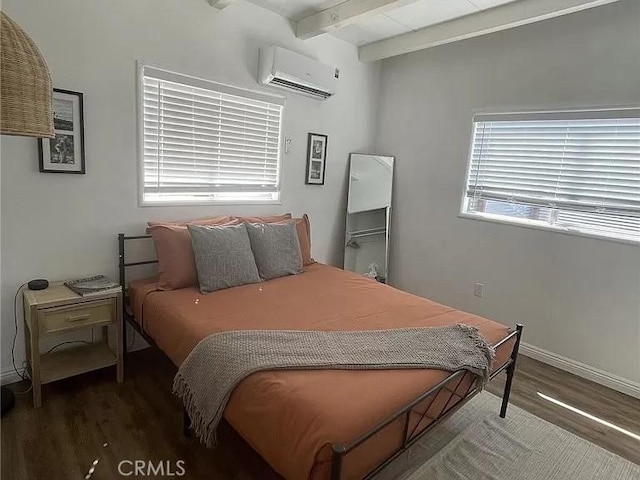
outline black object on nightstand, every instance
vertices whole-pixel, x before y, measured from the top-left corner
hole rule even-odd
[[[48,288],[49,284],[49,282],[45,279],[34,279],[34,280],[29,281],[27,287],[31,290],[37,291],[38,290],[42,290]]]

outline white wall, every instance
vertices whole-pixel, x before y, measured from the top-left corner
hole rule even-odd
[[[552,352],[640,383],[640,248],[619,243],[458,218],[470,142],[472,113],[477,110],[551,108],[640,104],[640,1],[629,0],[517,29],[385,60],[382,67],[382,90],[378,131],[378,153],[396,155],[395,199],[392,235],[391,278],[396,286],[508,324],[525,323],[525,341]],[[473,282],[485,283],[485,298],[479,299],[473,296]]]
[[[380,65],[359,64],[355,47],[328,36],[304,42],[296,40],[286,19],[243,1],[220,11],[210,7],[206,0],[3,0],[3,9],[33,37],[47,60],[56,87],[84,92],[87,175],[82,176],[38,173],[37,143],[34,139],[2,137],[1,153],[2,313],[2,373],[10,368],[10,346],[14,330],[11,305],[17,286],[35,277],[61,279],[99,273],[115,276],[117,255],[116,233],[143,233],[146,220],[195,218],[222,213],[270,213],[291,211],[295,214],[309,213],[312,223],[312,247],[314,256],[324,262],[341,263],[346,200],[348,154],[355,151],[370,151],[373,145]],[[135,59],[146,61],[178,72],[249,88],[260,88],[255,82],[259,46],[273,43],[290,48],[341,68],[341,78],[337,95],[325,103],[288,93],[283,133],[293,140],[291,153],[283,156],[282,206],[143,208],[137,207]],[[307,132],[329,134],[326,186],[304,186]],[[20,326],[17,353],[18,365],[23,361],[22,330]]]

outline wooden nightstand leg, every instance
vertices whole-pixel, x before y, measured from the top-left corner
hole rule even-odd
[[[34,408],[38,408],[42,406],[41,394],[40,361],[38,330],[33,327],[33,331],[29,329],[29,336],[24,340],[28,343],[27,350],[30,356],[30,371],[32,386]]]

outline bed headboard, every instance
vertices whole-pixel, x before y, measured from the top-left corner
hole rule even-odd
[[[123,290],[123,295],[126,291],[127,282],[126,277],[126,269],[130,267],[146,265],[157,264],[159,260],[150,260],[131,262],[126,262],[126,246],[128,241],[134,241],[152,239],[151,235],[140,235],[128,236],[122,233],[118,233],[118,249],[119,257],[118,261],[119,271],[119,282]]]

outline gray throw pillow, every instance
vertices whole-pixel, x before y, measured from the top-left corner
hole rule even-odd
[[[258,270],[261,278],[267,280],[288,275],[300,274],[303,270],[303,265],[298,236],[294,223],[278,224],[257,224],[245,223]]]
[[[222,227],[191,225],[187,225],[191,238],[201,293],[208,293],[223,289],[241,285],[261,282],[251,248],[245,224],[235,226],[226,226]]]

